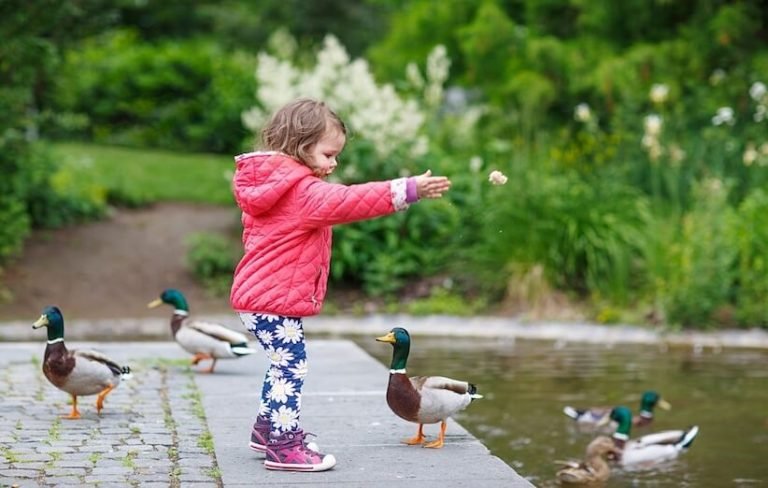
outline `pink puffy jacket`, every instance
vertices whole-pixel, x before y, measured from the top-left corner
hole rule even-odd
[[[238,312],[255,312],[298,317],[311,316],[319,313],[326,293],[331,251],[331,226],[386,215],[408,207],[406,196],[407,178],[348,186],[329,183],[315,176],[308,167],[281,153],[256,152],[237,156],[233,187],[236,201],[242,212],[244,255],[236,268],[230,298],[231,306]]]

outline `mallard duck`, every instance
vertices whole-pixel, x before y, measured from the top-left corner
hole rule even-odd
[[[64,342],[64,320],[61,311],[56,306],[47,306],[32,327],[36,329],[47,326],[47,342],[42,367],[45,377],[57,388],[70,394],[72,398],[72,411],[65,419],[77,419],[81,417],[77,407],[77,397],[98,394],[96,402],[97,413],[101,413],[106,396],[120,384],[121,380],[131,378],[131,372],[129,366],[121,366],[101,353],[91,350],[68,350]]]
[[[470,383],[439,376],[424,376],[406,377],[406,365],[410,348],[410,334],[403,328],[393,328],[386,336],[376,337],[377,341],[393,344],[393,354],[386,397],[388,405],[394,413],[405,420],[419,424],[417,435],[404,441],[408,445],[422,444],[429,448],[443,448],[448,417],[465,408],[475,399],[483,397],[477,393],[476,386]],[[438,440],[426,443],[423,431],[423,424],[441,423]]]
[[[650,464],[674,458],[689,448],[697,435],[699,430],[698,426],[693,426],[685,430],[669,430],[646,435],[635,439],[630,439],[632,423],[632,414],[629,408],[624,406],[613,408],[606,422],[613,421],[618,424],[617,431],[611,435],[615,445],[622,451],[618,460],[621,465],[634,465],[644,463]]]
[[[670,410],[671,406],[669,402],[665,401],[656,391],[650,390],[644,392],[641,397],[639,415],[633,416],[632,422],[635,427],[641,427],[646,426],[652,423],[654,416],[654,408],[657,406],[665,410]],[[566,406],[563,410],[566,415],[576,421],[581,427],[597,427],[605,418],[609,417],[612,409],[611,407],[594,407],[578,409],[571,406]],[[612,432],[616,430],[617,424],[612,422],[602,424],[603,428],[600,430]]]
[[[189,320],[189,307],[183,294],[175,289],[165,289],[159,298],[149,303],[148,307],[153,308],[165,303],[175,308],[170,321],[171,332],[175,341],[185,350],[193,355],[192,364],[196,365],[203,360],[212,360],[210,367],[204,372],[213,373],[217,359],[236,358],[252,354],[257,351],[248,347],[248,340],[245,335],[220,324],[195,320]]]
[[[564,484],[588,484],[602,482],[608,479],[610,475],[610,468],[607,462],[607,458],[614,458],[620,456],[620,451],[615,445],[612,439],[606,436],[598,436],[590,442],[586,449],[585,459],[582,461],[557,461],[558,464],[565,466],[557,472],[556,476],[559,481]]]

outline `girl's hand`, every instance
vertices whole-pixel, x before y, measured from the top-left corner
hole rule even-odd
[[[431,170],[427,170],[426,172],[415,177],[417,188],[417,193],[419,198],[429,198],[434,199],[442,197],[443,193],[447,191],[451,186],[451,182],[447,177],[439,176],[432,176]]]

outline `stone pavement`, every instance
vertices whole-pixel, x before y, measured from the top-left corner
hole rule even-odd
[[[497,458],[456,422],[449,423],[445,448],[433,450],[403,445],[399,440],[414,435],[416,426],[396,418],[389,410],[384,399],[388,370],[351,342],[339,340],[311,340],[307,343],[310,368],[303,398],[302,423],[305,431],[317,433],[321,450],[335,454],[338,464],[333,470],[322,473],[289,473],[265,470],[261,456],[248,450],[249,426],[256,411],[261,382],[268,361],[260,354],[218,363],[215,374],[200,374],[188,366],[188,355],[173,342],[116,342],[86,343],[67,340],[70,348],[92,347],[131,367],[135,376],[108,395],[101,416],[96,414],[94,396],[79,398],[80,420],[65,420],[58,417],[69,412],[69,396],[49,384],[39,368],[46,342],[42,338],[37,342],[0,343],[0,487],[32,487],[75,486],[128,487],[346,486],[353,487],[528,487],[532,485]],[[437,426],[426,426],[427,437],[434,437]]]

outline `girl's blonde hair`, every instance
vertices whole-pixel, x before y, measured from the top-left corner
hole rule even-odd
[[[311,149],[326,133],[330,124],[346,136],[347,132],[345,123],[323,102],[301,97],[277,110],[263,129],[261,133],[263,148],[266,150],[282,152],[305,164],[308,164]]]

